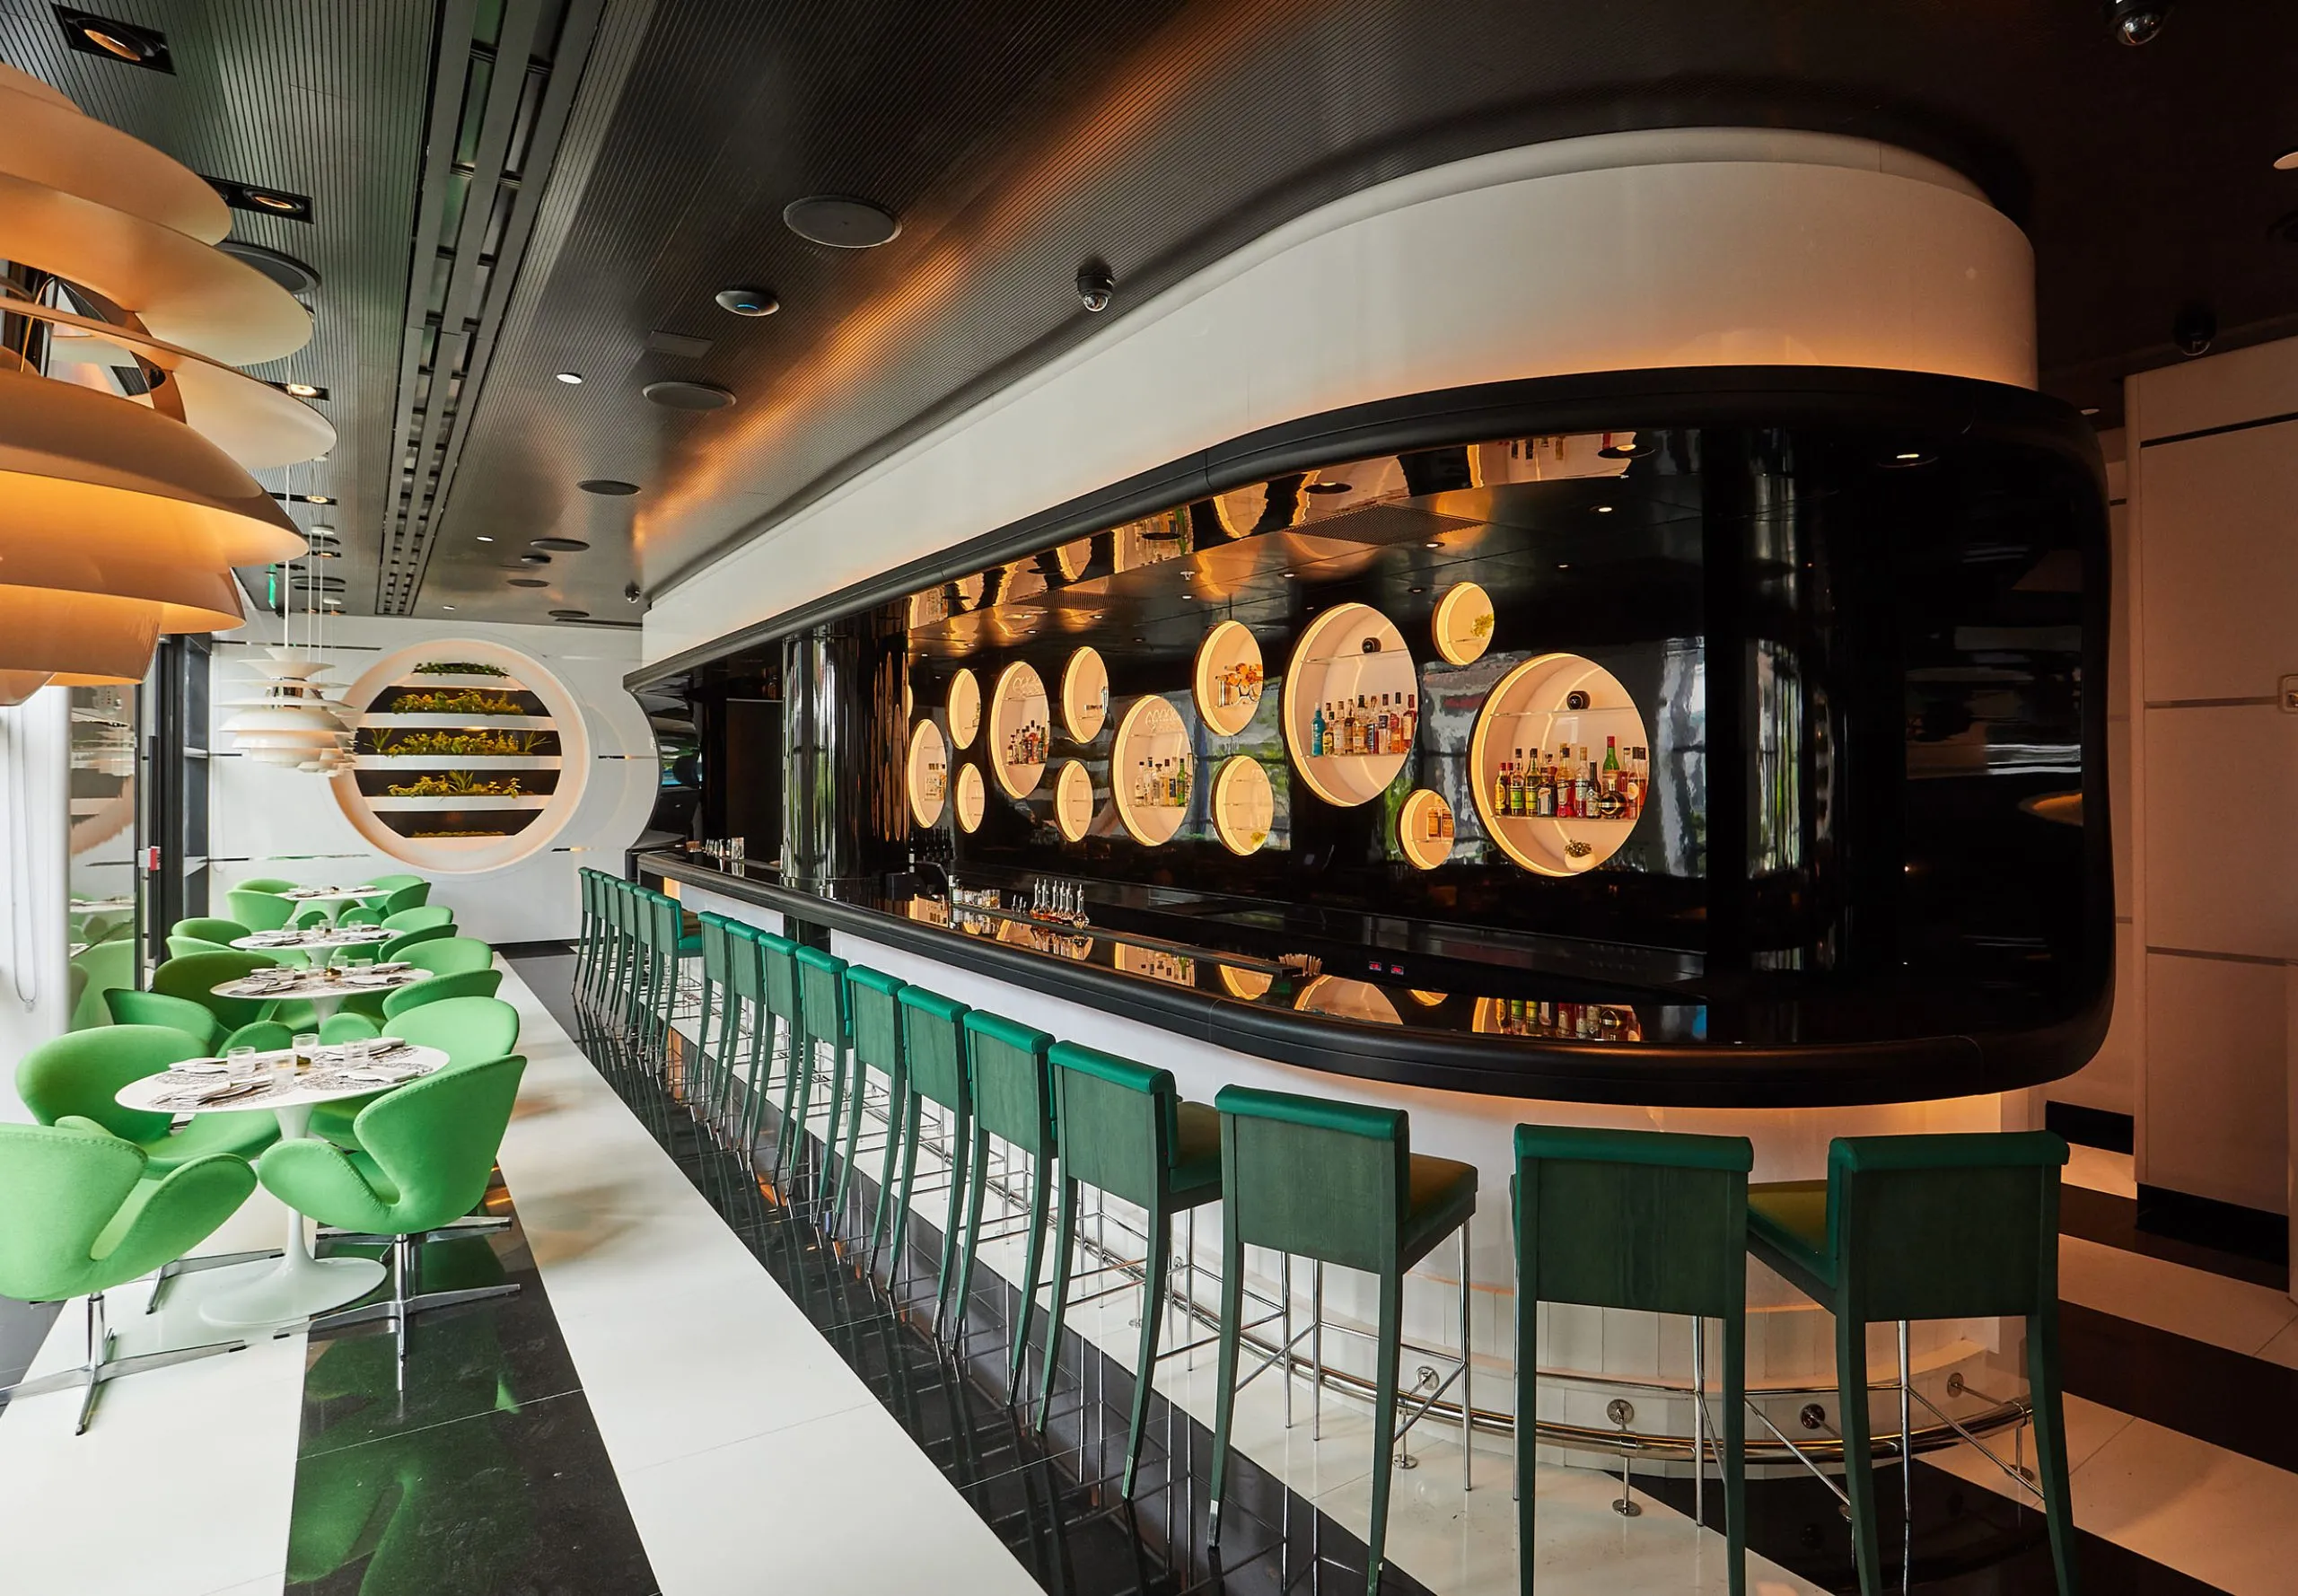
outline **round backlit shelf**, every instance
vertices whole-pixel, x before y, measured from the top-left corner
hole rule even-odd
[[[1041,678],[1032,665],[1015,662],[1000,673],[992,697],[989,717],[989,757],[1000,786],[1013,798],[1025,799],[1037,790],[1049,756],[1048,698]]]
[[[1470,742],[1469,771],[1476,809],[1487,832],[1510,858],[1530,871],[1550,876],[1572,876],[1601,865],[1624,845],[1642,813],[1649,740],[1644,722],[1624,686],[1604,668],[1578,655],[1540,655],[1519,664],[1495,684],[1476,722]],[[1608,750],[1617,768],[1603,769]]]
[[[1252,632],[1240,621],[1223,620],[1207,634],[1196,655],[1194,694],[1198,713],[1212,731],[1231,737],[1246,730],[1257,712],[1265,679],[1262,652]]]
[[[1626,1005],[1544,1002],[1483,997],[1477,1000],[1471,1024],[1475,1033],[1590,1041],[1641,1041],[1644,1033],[1634,1008]]]
[[[1454,844],[1455,825],[1453,812],[1447,800],[1433,790],[1423,788],[1411,793],[1399,811],[1398,825],[1399,842],[1408,862],[1420,870],[1434,870],[1448,861]]]
[[[1113,959],[1114,967],[1123,972],[1184,987],[1194,987],[1196,983],[1196,960],[1191,957],[1118,942],[1114,947]]]
[[[951,739],[957,750],[963,750],[971,747],[979,730],[981,716],[981,693],[978,679],[970,669],[960,668],[954,675],[950,685],[947,700],[947,710]]]
[[[1495,609],[1487,592],[1475,583],[1463,581],[1449,588],[1436,608],[1432,624],[1433,640],[1439,656],[1454,666],[1466,666],[1483,655],[1490,645],[1495,627]]]
[[[948,748],[940,728],[930,719],[918,722],[911,736],[907,766],[907,788],[911,812],[918,826],[930,829],[940,824],[946,803],[948,779]]]
[[[1066,840],[1074,843],[1083,841],[1090,830],[1095,811],[1093,790],[1090,775],[1082,760],[1065,761],[1056,780],[1054,806],[1056,825]]]
[[[1070,738],[1080,742],[1090,742],[1099,736],[1106,723],[1109,705],[1109,678],[1106,665],[1098,651],[1087,645],[1074,652],[1064,669],[1061,688],[1064,723]]]
[[[1246,1001],[1256,1001],[1266,995],[1273,988],[1274,978],[1265,973],[1240,969],[1224,964],[1217,967],[1220,978],[1224,988],[1232,995]]]
[[[968,835],[975,831],[981,826],[986,811],[987,796],[986,785],[978,765],[968,764],[960,767],[954,784],[955,813],[959,825]]]
[[[1251,756],[1237,755],[1222,763],[1215,775],[1212,797],[1212,821],[1217,837],[1232,852],[1242,856],[1255,853],[1267,841],[1274,821],[1274,794],[1266,769]]]
[[[1195,776],[1195,762],[1187,726],[1174,706],[1163,697],[1147,697],[1136,700],[1120,722],[1112,753],[1111,785],[1120,820],[1132,837],[1147,846],[1162,846],[1178,833],[1188,813]]]
[[[1371,1023],[1399,1025],[1401,1019],[1392,1002],[1381,989],[1369,983],[1328,975],[1316,978],[1303,988],[1294,1004],[1296,1011]]]
[[[1391,621],[1367,605],[1341,603],[1320,616],[1305,629],[1288,665],[1283,689],[1283,729],[1288,751],[1309,788],[1325,802],[1341,807],[1360,805],[1381,794],[1403,769],[1417,734],[1418,710],[1417,674],[1401,635]]]

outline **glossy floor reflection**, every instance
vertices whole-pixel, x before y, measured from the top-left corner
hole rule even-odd
[[[750,1162],[709,1134],[660,1077],[611,1036],[567,1010],[558,1011],[588,1055],[792,1299],[1046,1591],[1083,1595],[1360,1592],[1365,1587],[1364,1543],[1245,1457],[1235,1460],[1219,1549],[1205,1546],[1208,1430],[1161,1398],[1155,1399],[1136,1492],[1129,1503],[1118,1495],[1132,1375],[1072,1337],[1066,1344],[1055,1402],[1042,1433],[1008,1399],[1005,1372],[1013,1293],[993,1272],[977,1271],[961,1334],[938,1346],[930,1328],[939,1234],[914,1220],[900,1268],[882,1255],[872,1267],[864,1223],[875,1191],[857,1176],[845,1216],[826,1232],[816,1216],[827,1199],[810,1155],[784,1179],[774,1167],[771,1118]],[[1425,1596],[1425,1588],[1391,1565],[1381,1586],[1391,1596]],[[1034,1348],[1022,1383],[1033,1393],[1040,1367]]]
[[[557,1596],[644,1596],[658,1588],[506,1194],[497,1183],[485,1211],[513,1219],[508,1231],[432,1242],[421,1250],[422,1288],[443,1290],[516,1282],[518,1294],[420,1314],[408,1325],[404,1351],[388,1326],[364,1325],[310,1337],[289,1546],[286,1589],[344,1596],[396,1596],[401,1592],[548,1592]]]

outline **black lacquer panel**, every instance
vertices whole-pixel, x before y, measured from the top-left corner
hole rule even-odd
[[[880,766],[922,717],[943,726],[953,675],[969,669],[987,696],[1010,663],[1030,663],[1054,695],[1047,769],[1029,797],[1012,799],[992,777],[980,828],[912,826],[908,852],[969,886],[1079,881],[1120,921],[1168,938],[1264,958],[1294,951],[1359,973],[1384,949],[1493,965],[1492,995],[1543,999],[1542,977],[1583,981],[1593,968],[1647,1020],[1627,1041],[1787,1049],[1956,1039],[2026,1081],[2078,1068],[2095,1046],[2109,995],[2112,911],[2103,779],[2106,505],[2094,440],[2071,410],[2021,390],[1905,373],[1740,369],[1543,380],[1390,402],[1246,438],[844,596],[851,615],[906,607],[909,717],[868,741]],[[1638,709],[1650,778],[1634,825],[1601,832],[1599,852],[1540,874],[1495,846],[1477,801],[1492,772],[1469,768],[1472,727],[1511,666],[1559,653],[1602,668]],[[1394,623],[1412,660],[1417,733],[1394,782],[1361,804],[1334,804],[1311,788],[1278,724],[1288,661],[1306,627],[1340,604],[1365,604]],[[1111,745],[1126,709],[1145,695],[1165,697],[1185,725],[1197,775],[1173,840],[1145,846],[1115,813]],[[1241,733],[1219,735],[1189,698],[1197,646],[1224,618],[1251,629],[1267,668],[1260,705]],[[1207,803],[1220,762],[1241,753],[1262,764],[1276,794],[1267,842],[1241,857],[1216,837]],[[1431,645],[1434,606],[1461,581],[1489,592],[1495,621],[1482,657],[1455,667]],[[1073,742],[1058,711],[1063,665],[1087,644],[1108,663],[1110,713],[1096,737]],[[1396,835],[1400,805],[1418,787],[1444,796],[1457,825],[1449,863],[1415,869]],[[1074,758],[1092,778],[1094,819],[1082,841],[1066,841],[1052,812],[1057,772]],[[741,638],[695,679],[736,669],[765,639]],[[840,790],[882,793],[884,770],[842,776]],[[991,757],[985,729],[954,765]],[[931,868],[891,893],[943,886]]]

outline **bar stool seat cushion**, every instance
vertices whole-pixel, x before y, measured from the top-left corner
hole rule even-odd
[[[1410,1157],[1408,1197],[1408,1208],[1399,1234],[1403,1257],[1416,1261],[1475,1213],[1478,1171],[1473,1164],[1423,1154]]]
[[[1835,1269],[1828,1238],[1828,1180],[1812,1180],[1751,1184],[1749,1188],[1749,1240],[1758,1257],[1800,1288],[1826,1297],[1834,1291]]]

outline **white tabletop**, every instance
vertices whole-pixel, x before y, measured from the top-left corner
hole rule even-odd
[[[304,903],[360,899],[384,895],[389,890],[371,884],[346,887],[307,887],[292,889],[276,895],[294,902]]]
[[[312,998],[338,999],[365,992],[389,992],[399,987],[431,978],[433,972],[418,968],[390,973],[389,980],[373,977],[357,981],[338,980],[315,969],[293,984],[251,983],[245,977],[218,984],[210,989],[215,995],[240,999]]]
[[[322,1048],[313,1069],[299,1076],[270,1067],[292,1056],[284,1050],[258,1055],[267,1070],[263,1089],[213,1103],[173,1100],[177,1093],[189,1100],[204,1086],[220,1089],[227,1083],[224,1076],[167,1071],[130,1083],[116,1092],[116,1101],[128,1109],[163,1113],[223,1112],[303,1107],[385,1091],[397,1083],[346,1079],[341,1065],[326,1062],[340,1053],[337,1048]],[[395,1066],[421,1066],[426,1074],[448,1064],[450,1057],[442,1049],[409,1045],[381,1061]]]
[[[311,928],[292,941],[266,940],[278,936],[278,933],[257,933],[232,940],[230,945],[236,949],[262,952],[301,951],[373,943],[379,945],[400,934],[381,927],[355,925],[344,927]]]

